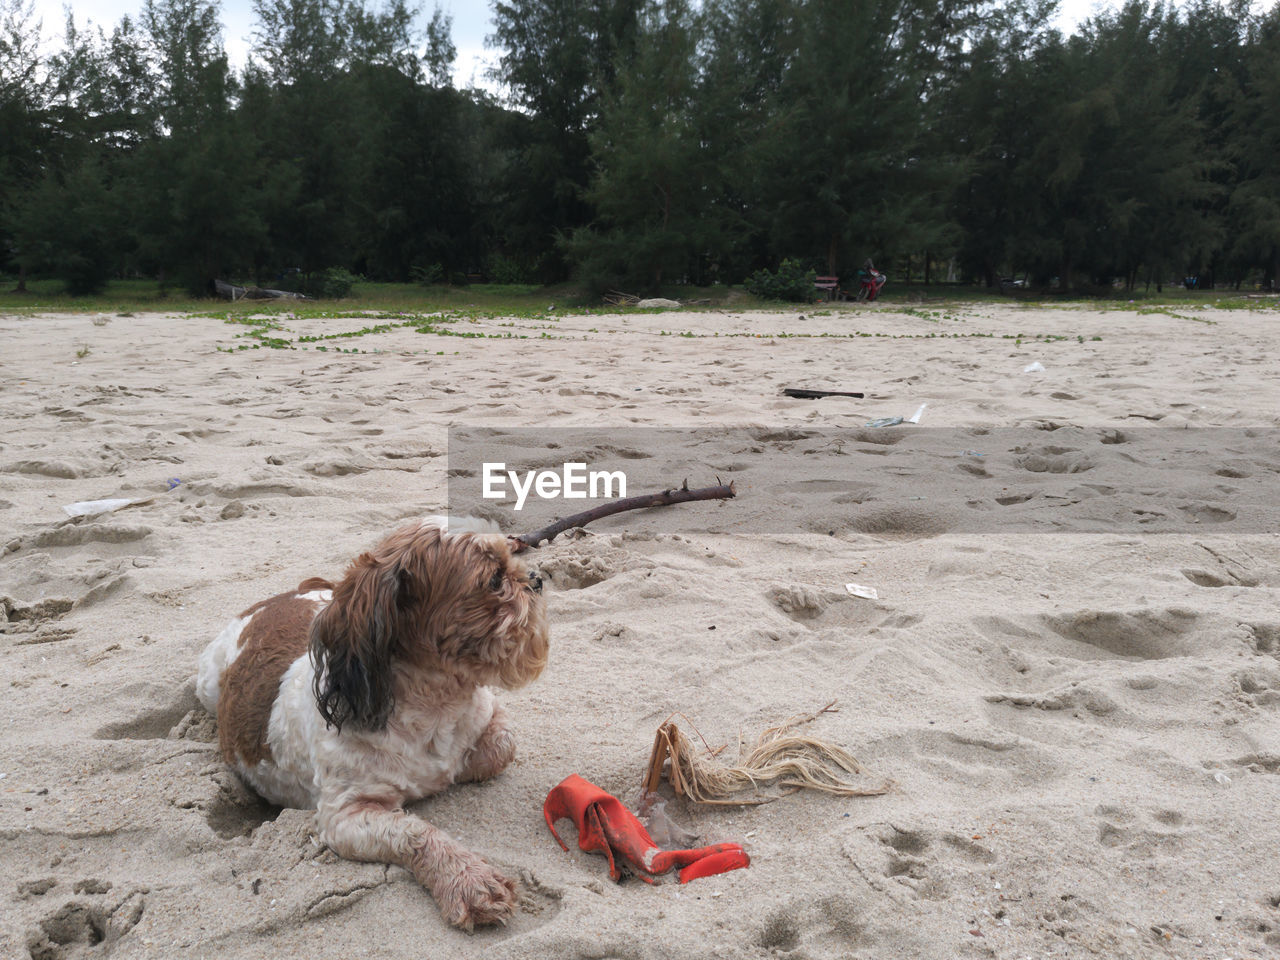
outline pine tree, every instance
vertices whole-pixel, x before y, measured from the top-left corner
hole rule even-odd
[[[954,181],[955,162],[930,133],[941,104],[940,87],[946,81],[955,32],[964,33],[976,6],[942,0],[913,0],[905,5],[876,0],[810,0],[798,7],[786,68],[775,97],[766,137],[752,159],[762,171],[758,215],[764,217],[774,254],[794,254],[832,274],[849,271],[868,254],[921,250],[939,241],[946,229],[944,196]]]
[[[708,234],[707,206],[712,172],[710,159],[695,122],[694,105],[698,90],[696,51],[699,24],[687,0],[656,0],[642,13],[633,53],[611,92],[603,98],[600,121],[590,137],[596,173],[585,196],[598,214],[594,225],[577,230],[565,247],[583,275],[597,288],[624,285],[656,290],[664,281],[677,281],[699,273],[699,257],[717,245]]]
[[[542,256],[539,271],[544,279],[560,279],[567,267],[555,254],[555,236],[587,224],[592,212],[582,196],[591,176],[589,136],[599,119],[602,99],[609,93],[619,70],[625,70],[634,41],[638,13],[644,0],[498,0],[493,4],[495,31],[488,41],[501,50],[495,77],[505,85],[514,104],[529,115],[527,123],[516,119],[505,125],[505,134],[516,155],[496,189],[512,220],[506,240],[518,252]]]
[[[1225,251],[1241,276],[1248,265],[1257,269],[1267,287],[1274,290],[1280,281],[1280,172],[1275,158],[1280,157],[1280,119],[1276,107],[1280,97],[1280,58],[1275,54],[1280,47],[1280,7],[1274,7],[1254,22],[1242,57],[1244,69],[1242,92],[1225,126],[1229,132],[1224,147],[1235,166],[1237,181],[1231,194],[1228,209],[1230,241]]]
[[[0,269],[11,263],[19,269],[19,290],[25,290],[25,273],[19,260],[15,237],[17,206],[20,199],[38,180],[51,137],[47,113],[47,86],[41,72],[39,49],[41,24],[33,19],[33,5],[19,0],[0,0]]]

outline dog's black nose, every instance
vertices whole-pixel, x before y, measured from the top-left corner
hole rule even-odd
[[[528,574],[529,585],[535,593],[541,593],[543,586],[543,579],[539,572],[535,570],[530,570]]]

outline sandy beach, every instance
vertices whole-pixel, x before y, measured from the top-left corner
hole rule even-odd
[[[295,349],[252,348],[246,325],[169,314],[0,316],[0,667],[0,958],[617,958],[1236,958],[1280,956],[1280,526],[1266,488],[1280,472],[1280,316],[1275,309],[1144,312],[975,304],[914,309],[825,308],[465,319],[443,336],[399,326],[342,339],[377,322],[368,318],[286,319],[274,335]],[[342,861],[316,843],[309,811],[277,810],[256,799],[219,760],[214,725],[192,692],[197,654],[244,607],[314,576],[332,577],[401,520],[449,510],[449,427],[595,430],[644,459],[649,427],[704,430],[707,463],[741,479],[739,500],[608,519],[535,552],[547,579],[553,644],[548,669],[531,687],[501,696],[518,738],[517,760],[494,781],[455,787],[412,808],[520,881],[520,912],[508,927],[467,934],[446,926],[429,895],[402,868]],[[671,715],[715,748],[836,702],[807,729],[850,750],[885,796],[845,798],[803,792],[760,806],[667,808],[704,841],[740,840],[752,854],[751,868],[683,884],[611,883],[603,858],[557,847],[541,818],[546,792],[574,772],[633,804],[656,728]],[[824,431],[851,431],[857,486],[750,481],[754,455],[813,466]],[[1069,501],[1104,527],[1045,526],[1046,511]],[[141,501],[109,513],[72,519],[63,506],[110,497]],[[786,386],[866,392],[864,399],[790,400]],[[971,438],[926,450],[914,441],[946,429]],[[926,403],[920,424],[867,429],[875,418],[909,416]],[[491,515],[515,534],[525,523],[496,507]],[[878,600],[850,596],[849,582],[875,588]]]

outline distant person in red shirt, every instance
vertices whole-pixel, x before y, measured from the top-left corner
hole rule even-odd
[[[867,258],[862,269],[858,273],[859,285],[858,300],[875,301],[886,280],[885,275],[877,271],[874,266],[871,258]]]

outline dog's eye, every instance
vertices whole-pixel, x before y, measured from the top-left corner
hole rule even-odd
[[[499,568],[492,577],[489,583],[489,588],[495,591],[500,589],[505,580],[505,569]]]

